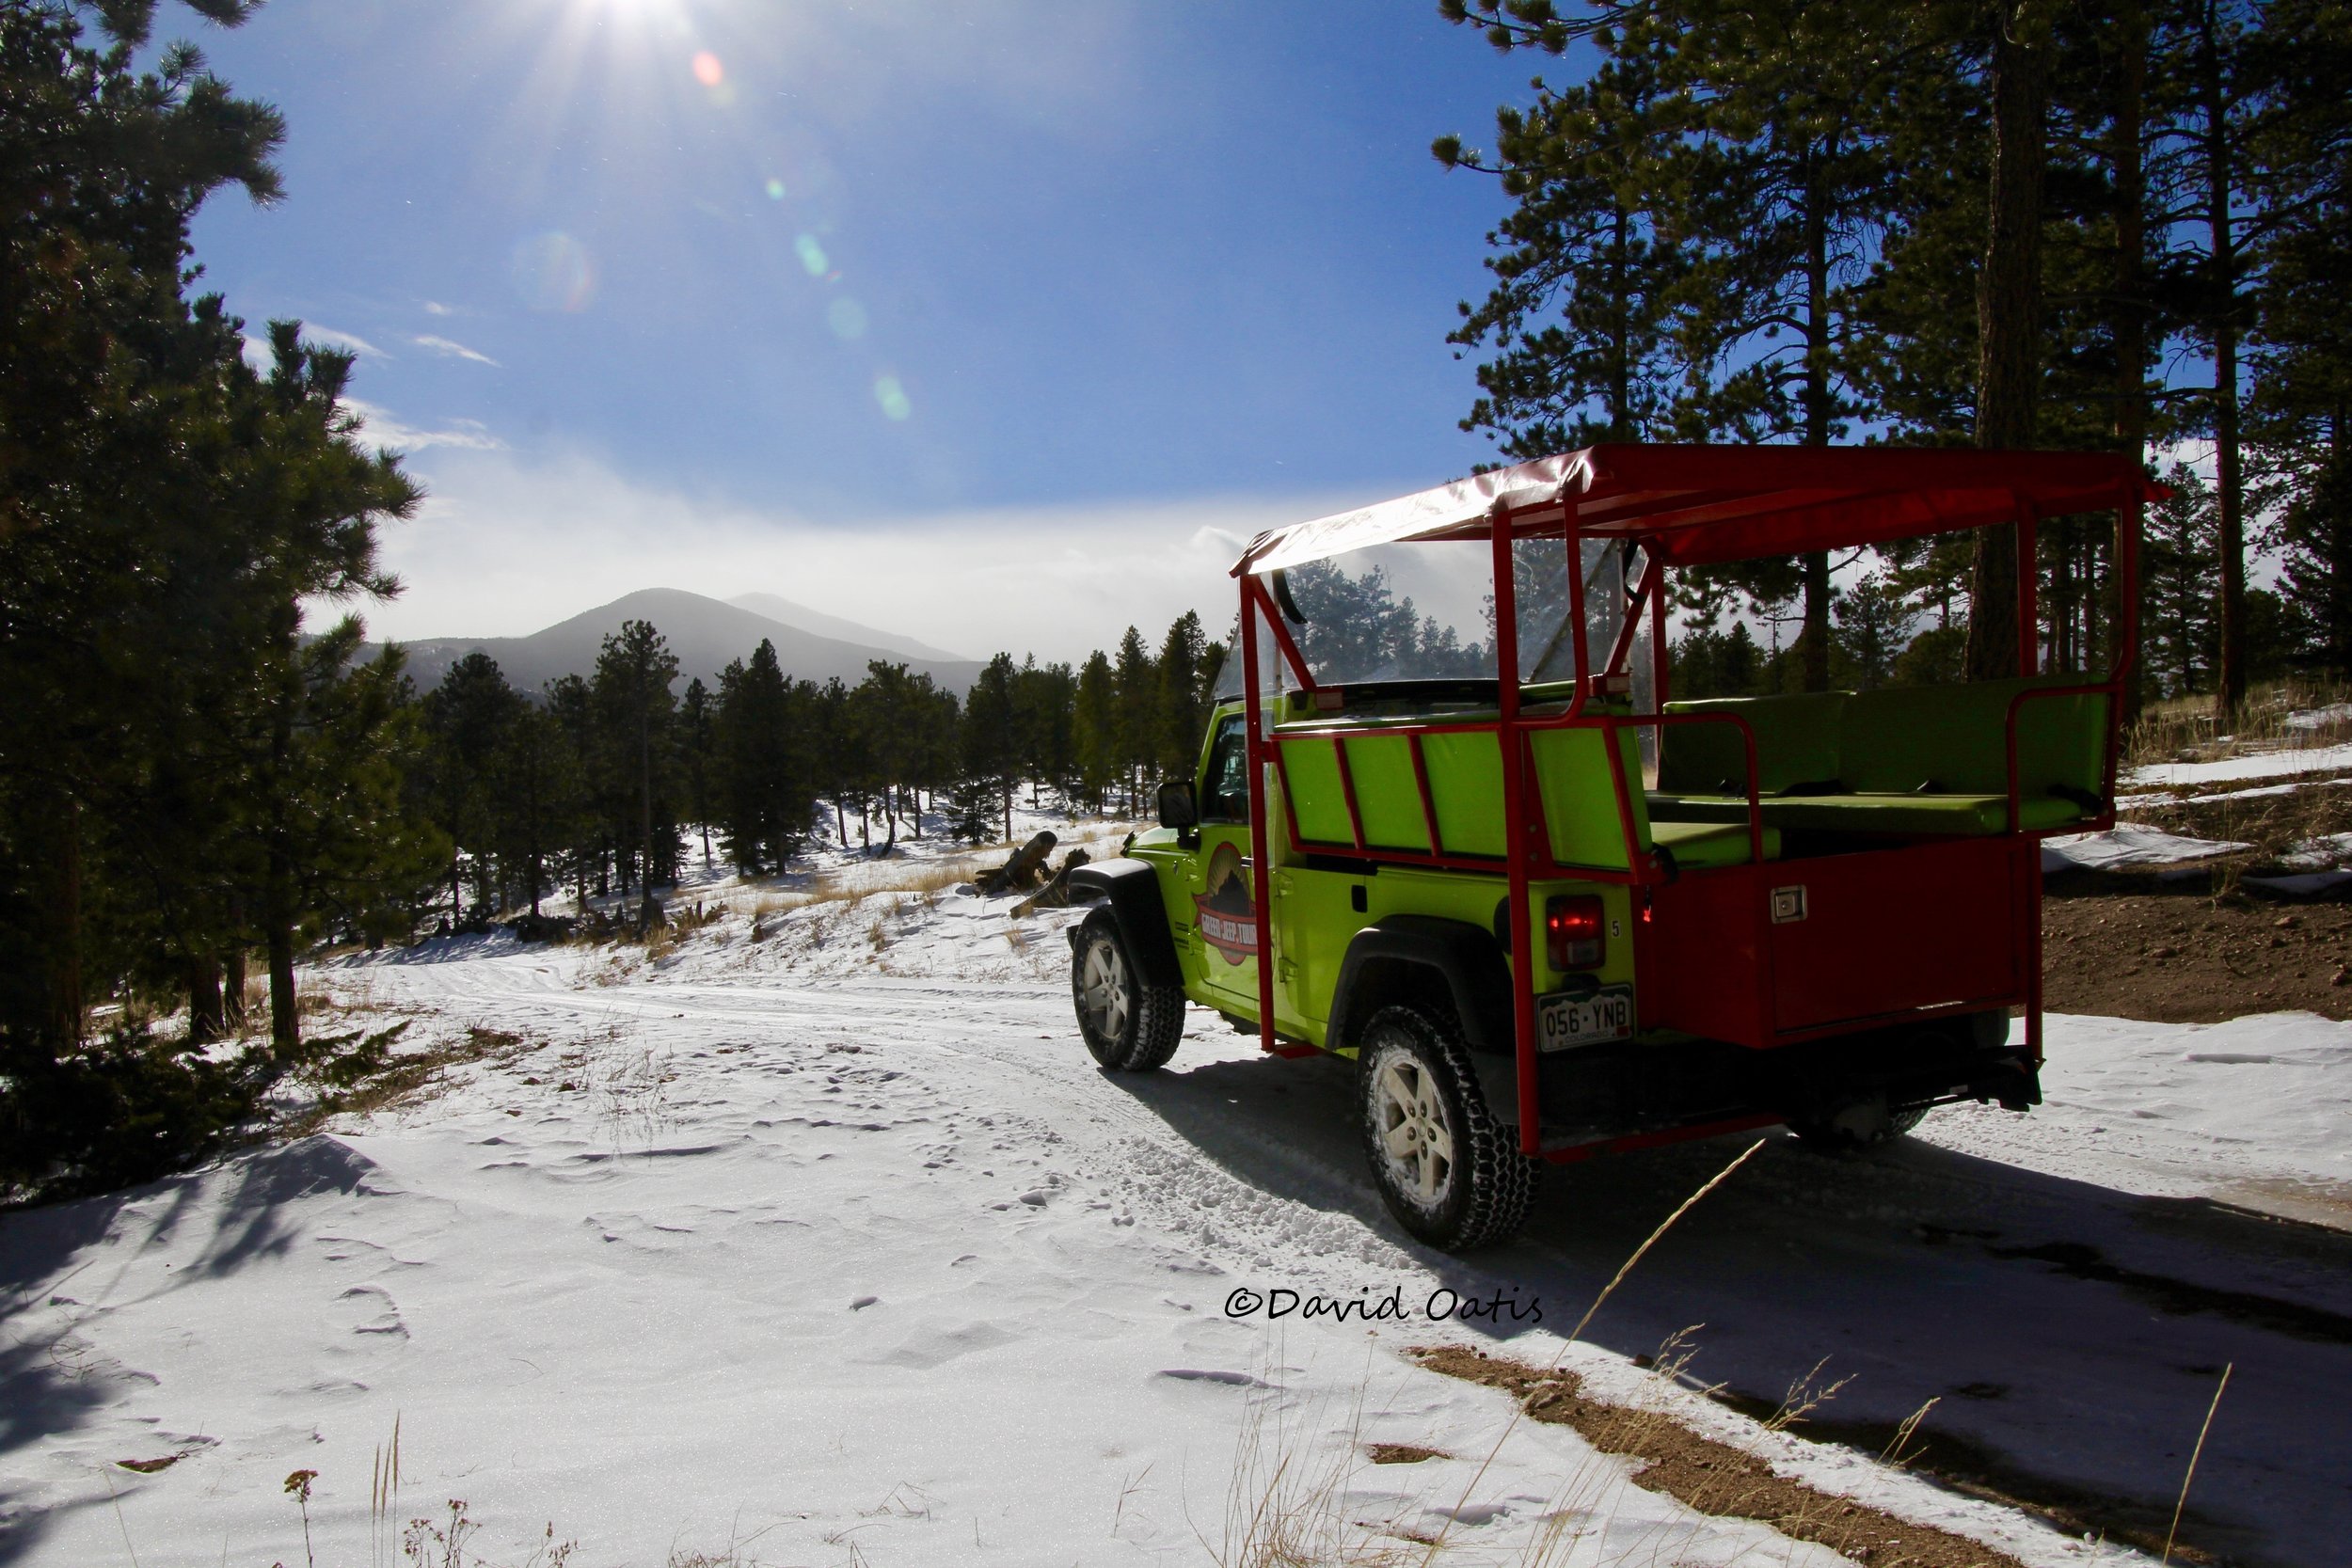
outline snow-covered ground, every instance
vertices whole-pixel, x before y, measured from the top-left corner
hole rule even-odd
[[[1851,1448],[1774,1435],[1634,1366],[1678,1330],[1700,1349],[1687,1375],[1772,1402],[1818,1362],[1854,1380],[1819,1418],[1891,1425],[1933,1397],[1928,1426],[1994,1451],[2026,1476],[2166,1512],[2220,1366],[2237,1369],[2192,1502],[2212,1538],[2275,1562],[2328,1563],[2352,1526],[2341,1464],[2352,1428],[2352,1244],[2207,1202],[2345,1217],[2352,1027],[2293,1015],[2197,1028],[2053,1019],[2048,1105],[2030,1118],[1975,1109],[1940,1112],[1911,1145],[1851,1163],[1820,1160],[1778,1137],[1646,1258],[1576,1347],[1559,1335],[1646,1233],[1742,1144],[1688,1146],[1554,1172],[1524,1240],[1466,1263],[1412,1246],[1382,1214],[1361,1174],[1344,1063],[1268,1059],[1201,1010],[1169,1070],[1133,1081],[1096,1072],[1071,1025],[1063,911],[1012,920],[1008,900],[941,888],[777,906],[771,892],[711,884],[726,914],[663,953],[465,938],[336,964],[312,978],[427,1040],[488,1028],[520,1037],[425,1101],[134,1193],[0,1218],[0,1563],[297,1563],[308,1550],[289,1472],[316,1470],[309,1519],[318,1564],[399,1561],[398,1526],[462,1497],[490,1562],[576,1538],[575,1568],[731,1550],[766,1564],[1237,1562],[1248,1521],[1279,1516],[1399,1548],[1445,1528],[1449,1563],[1823,1563],[1831,1554],[1645,1493],[1565,1428],[1513,1421],[1504,1397],[1418,1370],[1398,1350],[1450,1338],[1571,1366],[1616,1397],[1653,1400],[1817,1482],[2058,1565],[2127,1557],[1877,1465]],[[1281,1293],[1401,1306],[1405,1321],[1268,1316]],[[398,1423],[399,1502],[371,1511],[371,1477]],[[1370,1443],[1416,1444],[1451,1457],[1374,1466]],[[1534,1556],[1556,1518],[1562,1554]]]
[[[2150,764],[2131,770],[2122,782],[2141,788],[2192,786],[2228,781],[2278,778],[2352,769],[2352,743],[2327,746],[2254,752],[2206,762]]]
[[[2251,847],[2244,842],[2207,840],[2166,832],[2141,824],[2120,822],[2114,828],[2101,832],[2055,835],[2042,840],[2042,867],[2045,874],[2072,869],[2112,870],[2185,863]]]

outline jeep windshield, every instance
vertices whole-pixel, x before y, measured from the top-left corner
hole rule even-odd
[[[1403,688],[1431,701],[1492,704],[1498,676],[1491,552],[1480,543],[1449,540],[1390,543],[1300,562],[1267,574],[1267,589],[1315,686],[1348,688],[1352,701],[1364,688]],[[1526,687],[1572,682],[1576,671],[1565,540],[1537,537],[1518,540],[1512,546],[1519,680]],[[1606,649],[1617,635],[1625,613],[1624,548],[1612,542],[1587,541],[1583,548],[1587,642]],[[1230,659],[1219,684],[1220,696],[1239,697],[1243,682],[1238,659]],[[1275,650],[1264,649],[1264,689],[1278,687]]]

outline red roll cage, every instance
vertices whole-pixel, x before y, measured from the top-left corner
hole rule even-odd
[[[1407,737],[1431,847],[1425,853],[1367,844],[1344,747],[1345,724],[1286,734],[1286,739],[1331,739],[1358,859],[1505,876],[1512,953],[1532,954],[1531,882],[1557,877],[1649,887],[1668,874],[1640,854],[1619,730],[1724,721],[1739,727],[1746,754],[1751,860],[1764,860],[1754,728],[1732,714],[1667,714],[1666,571],[1674,567],[1857,546],[1992,526],[2013,528],[2018,555],[2018,671],[2039,671],[2035,531],[2043,517],[2112,512],[2120,616],[2106,678],[2027,689],[2011,701],[2006,721],[2010,836],[2030,850],[2037,834],[2018,832],[2017,711],[2029,699],[2101,693],[2108,697],[2105,780],[2099,815],[2074,827],[2110,827],[2122,699],[2137,653],[2137,555],[2141,504],[2167,494],[2128,453],[1963,450],[1631,445],[1598,446],[1480,475],[1407,497],[1260,534],[1235,564],[1251,796],[1251,895],[1262,941],[1257,977],[1262,1049],[1284,1053],[1275,1023],[1265,768],[1282,777],[1289,848],[1301,849],[1285,764],[1264,720],[1261,626],[1300,689],[1317,707],[1337,713],[1343,696],[1315,681],[1264,581],[1275,571],[1392,542],[1486,541],[1491,550],[1499,717],[1383,727],[1382,734]],[[1626,869],[1560,864],[1529,818],[1533,732],[1567,726],[1602,729],[1626,846]],[[1530,716],[1522,705],[1512,543],[1531,537],[1565,537],[1575,678],[1565,707]],[[1422,749],[1426,736],[1493,732],[1502,750],[1505,852],[1497,859],[1444,851]],[[1587,641],[1582,541],[1625,541],[1643,555],[1619,633],[1597,672]],[[1651,625],[1657,714],[1588,713],[1591,699],[1629,691],[1629,661],[1645,614]],[[1511,966],[1520,1103],[1535,1103],[1534,964]],[[2029,939],[2028,1045],[2041,1059],[2039,902]],[[1520,1126],[1526,1152],[1542,1151],[1534,1116]]]

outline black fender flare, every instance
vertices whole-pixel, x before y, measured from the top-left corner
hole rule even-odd
[[[1105,902],[1144,983],[1154,986],[1182,988],[1184,981],[1154,866],[1146,862],[1129,857],[1113,857],[1089,863],[1069,872],[1068,890],[1073,903]],[[1077,940],[1078,926],[1069,930],[1073,946]]]
[[[1402,914],[1389,916],[1359,930],[1348,946],[1335,989],[1327,1039],[1336,1046],[1351,1044],[1371,1015],[1360,981],[1373,967],[1391,963],[1417,965],[1433,971],[1450,995],[1466,1047],[1475,1055],[1515,1055],[1509,972],[1492,934],[1474,924],[1434,916]]]

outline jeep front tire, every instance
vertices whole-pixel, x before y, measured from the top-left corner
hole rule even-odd
[[[1113,914],[1107,908],[1099,908],[1085,917],[1073,942],[1073,993],[1080,1030],[1092,1055],[1105,1070],[1144,1072],[1163,1066],[1174,1053],[1183,1032],[1184,999],[1182,988],[1151,985],[1139,974]]]

